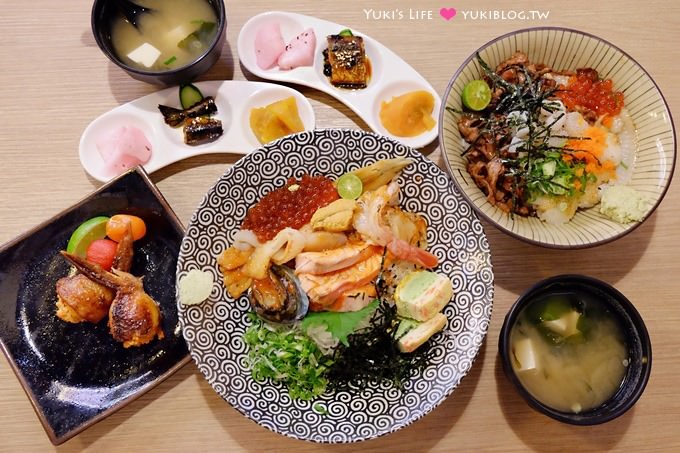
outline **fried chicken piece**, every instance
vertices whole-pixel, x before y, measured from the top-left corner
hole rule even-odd
[[[155,338],[162,339],[164,335],[161,324],[161,314],[158,304],[144,290],[142,280],[128,273],[115,269],[111,272],[106,271],[97,264],[91,263],[78,256],[62,251],[61,254],[75,266],[79,271],[90,279],[115,291],[115,296],[109,309],[109,318],[108,325],[111,334],[116,341],[122,342],[125,348],[147,344]]]
[[[63,278],[57,281],[56,290],[58,296],[57,305],[57,316],[62,320],[73,323],[86,322],[99,323],[108,313],[115,294],[112,290],[91,280],[84,275],[78,274],[72,276]]]
[[[74,323],[86,322],[98,323],[108,314],[110,306],[114,299],[115,292],[105,286],[93,281],[81,274],[77,274],[59,279],[56,284],[57,300],[57,309],[56,316],[67,322]],[[124,271],[129,271],[132,265],[133,251],[133,237],[129,224],[125,235],[118,244],[113,264],[115,268]]]
[[[130,274],[118,271],[114,271],[119,280],[116,297],[110,307],[108,324],[111,334],[116,341],[122,342],[124,347],[137,346],[149,343],[156,337],[160,339],[165,338],[161,325],[161,314],[157,303],[144,291],[141,279]]]

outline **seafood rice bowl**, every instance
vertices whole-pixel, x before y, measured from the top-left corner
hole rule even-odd
[[[457,186],[479,214],[506,233],[538,245],[561,248],[582,248],[608,242],[631,231],[649,217],[664,196],[673,171],[675,156],[675,139],[672,121],[665,101],[649,75],[632,59],[616,47],[598,38],[578,31],[548,27],[523,30],[503,36],[487,44],[471,55],[453,77],[445,94],[446,102],[440,113],[440,139],[448,168]]]

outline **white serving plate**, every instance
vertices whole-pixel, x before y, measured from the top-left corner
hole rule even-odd
[[[436,98],[432,116],[436,122],[442,101],[432,86],[417,71],[391,50],[369,36],[356,29],[314,17],[295,13],[273,11],[257,15],[248,20],[239,33],[237,45],[240,62],[247,70],[258,77],[275,81],[299,84],[317,89],[334,97],[354,111],[373,131],[392,138],[408,146],[420,148],[432,142],[438,135],[438,124],[429,131],[414,137],[397,137],[388,132],[381,124],[379,114],[381,103],[401,94],[420,89],[429,91]],[[367,56],[371,63],[372,75],[367,88],[354,90],[334,87],[323,73],[323,50],[327,47],[326,36],[338,33],[345,28],[350,28],[355,35],[363,37]],[[310,27],[314,29],[317,42],[313,66],[299,67],[292,70],[281,70],[277,67],[263,71],[257,64],[254,45],[255,37],[260,26],[269,21],[279,22],[284,41],[287,43],[301,32]]]
[[[179,87],[171,87],[145,96],[115,108],[103,114],[90,123],[82,134],[79,147],[80,162],[90,176],[104,183],[116,175],[108,171],[96,147],[96,142],[110,131],[122,126],[134,126],[142,130],[152,145],[152,155],[149,161],[143,166],[147,173],[151,173],[177,161],[202,154],[215,153],[246,154],[261,146],[251,129],[249,123],[250,110],[291,96],[295,97],[301,119],[306,130],[312,130],[315,126],[315,114],[309,101],[300,93],[292,88],[263,82],[237,81],[208,81],[194,83],[205,96],[214,96],[218,111],[214,117],[222,121],[224,134],[213,142],[199,145],[188,145],[184,143],[182,127],[173,128],[164,123],[163,117],[158,108],[158,103],[179,108]]]

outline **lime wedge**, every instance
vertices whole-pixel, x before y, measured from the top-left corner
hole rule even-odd
[[[488,84],[483,80],[473,80],[466,84],[462,92],[462,101],[464,106],[474,111],[480,111],[487,107],[491,100],[491,90]]]
[[[110,217],[103,216],[99,216],[90,219],[82,223],[72,234],[67,245],[67,252],[72,253],[84,258],[86,257],[86,252],[88,247],[94,240],[106,238],[106,225]]]
[[[362,181],[359,177],[352,173],[346,173],[339,177],[336,182],[336,186],[339,196],[344,199],[349,199],[353,200],[358,198],[362,194],[363,190],[363,185]]]

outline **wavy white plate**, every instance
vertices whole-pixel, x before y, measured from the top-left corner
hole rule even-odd
[[[240,61],[247,70],[259,77],[269,80],[299,84],[317,89],[334,97],[354,111],[374,131],[392,138],[412,147],[421,148],[433,141],[437,136],[438,126],[415,137],[398,137],[391,134],[382,126],[379,117],[381,103],[401,94],[420,89],[429,91],[436,98],[432,115],[436,122],[442,101],[432,86],[412,67],[391,50],[364,33],[353,28],[313,17],[295,13],[272,11],[254,16],[243,26],[239,34],[237,46]],[[372,75],[367,88],[355,90],[334,87],[323,73],[323,50],[327,47],[326,36],[338,33],[345,28],[350,28],[355,35],[363,37],[367,56],[371,63]],[[314,28],[317,44],[313,66],[299,67],[292,70],[281,70],[276,67],[264,71],[257,65],[254,45],[255,37],[260,26],[269,21],[279,22],[285,43],[289,41],[307,28]]]
[[[80,163],[91,177],[104,182],[117,175],[108,171],[96,147],[96,142],[112,130],[122,126],[134,126],[142,130],[152,145],[152,155],[150,161],[143,165],[148,174],[177,161],[202,154],[215,153],[226,153],[245,154],[261,146],[251,129],[249,123],[250,110],[255,107],[260,107],[291,96],[295,96],[300,116],[306,130],[312,130],[315,126],[315,114],[309,101],[299,92],[288,87],[262,82],[238,81],[208,81],[194,83],[205,96],[214,96],[218,111],[214,117],[222,121],[224,132],[222,136],[213,142],[200,145],[188,145],[184,143],[182,127],[173,128],[164,123],[163,117],[158,108],[158,103],[179,108],[179,87],[168,88],[148,95],[115,108],[99,117],[89,124],[81,137],[79,148]]]

